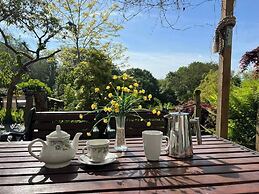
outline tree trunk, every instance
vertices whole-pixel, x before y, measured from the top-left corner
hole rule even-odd
[[[13,122],[11,113],[12,107],[12,101],[13,95],[16,85],[19,81],[21,77],[22,73],[20,70],[16,75],[17,76],[14,76],[8,88],[7,94],[7,98],[6,113],[5,117],[4,122],[5,123],[9,124]]]
[[[4,121],[5,123],[9,124],[13,122],[11,113],[12,107],[12,103],[13,93],[15,88],[14,85],[10,85],[7,92],[7,102],[6,109],[6,113]]]

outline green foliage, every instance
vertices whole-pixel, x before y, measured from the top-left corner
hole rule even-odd
[[[24,123],[24,111],[21,109],[17,109],[19,110],[12,110],[11,113],[13,123]],[[6,109],[0,109],[0,123],[3,123],[6,115]]]
[[[163,79],[165,80],[160,80],[158,81],[159,85],[159,95],[158,97],[162,104],[163,103],[170,103],[176,105],[178,103],[177,98],[175,92],[170,86],[171,83],[166,80],[168,79]]]
[[[69,52],[70,50],[70,55],[63,55],[63,61],[66,61],[59,70],[57,82],[58,86],[58,95],[62,97],[65,102],[65,109],[70,110],[88,110],[95,99],[92,99],[91,96],[92,91],[97,87],[101,88],[105,85],[107,85],[112,78],[112,72],[115,68],[110,58],[101,52],[95,49],[83,49],[81,55],[82,61],[74,67],[72,62],[74,58],[73,59],[74,48],[66,51]]]
[[[233,87],[231,92],[230,99],[230,105],[229,128],[229,138],[237,142],[250,148],[255,149],[256,120],[259,95],[259,80],[249,79],[244,79],[241,84],[240,87],[236,86]]]
[[[0,42],[5,46],[7,50],[11,50],[15,57],[17,64],[19,65],[11,79],[10,83],[8,85],[6,113],[6,118],[5,122],[11,122],[11,114],[12,104],[11,102],[15,87],[21,80],[22,76],[28,71],[28,67],[34,64],[38,61],[50,58],[61,50],[56,50],[50,54],[46,52],[42,52],[47,49],[47,44],[52,39],[63,29],[60,24],[59,21],[52,12],[50,12],[48,1],[28,0],[29,1],[15,0],[6,0],[4,1],[0,1],[0,31],[1,37]],[[12,46],[12,40],[19,40],[20,43],[18,47]],[[6,29],[11,28],[14,33],[10,34],[6,32]],[[16,32],[21,32],[27,35],[25,37],[19,35],[21,34]],[[27,42],[30,36],[30,44]]]
[[[132,69],[127,69],[125,72],[128,74],[133,76],[137,81],[141,83],[141,87],[148,93],[153,95],[154,96],[158,96],[159,94],[159,88],[157,79],[153,77],[153,76],[149,71],[140,69],[138,68],[130,68]]]
[[[175,72],[169,72],[166,77],[164,82],[161,86],[161,90],[164,91],[171,91],[172,95],[176,95],[178,101],[185,101],[189,99],[193,98],[193,94],[194,90],[198,87],[201,81],[207,73],[211,70],[215,70],[219,67],[215,64],[211,63],[194,62],[185,67],[181,67]]]
[[[65,31],[61,34],[62,42],[73,47],[77,49],[75,60],[76,58],[76,62],[80,62],[82,59],[81,53],[81,49],[84,49],[93,47],[104,52],[109,53],[113,50],[117,50],[120,54],[121,50],[120,46],[117,47],[115,41],[112,41],[112,38],[118,36],[118,31],[122,29],[122,27],[117,19],[118,18],[113,17],[113,13],[118,10],[116,4],[110,5],[102,1],[91,0],[87,1],[83,0],[73,0],[65,1],[55,0],[50,2],[51,11],[62,21],[62,26],[65,26]]]
[[[44,83],[36,79],[30,79],[26,82],[22,82],[18,84],[17,85],[17,89],[20,89],[24,91],[25,90],[36,92],[42,91],[42,90],[47,92],[50,96],[51,92],[51,89]]]
[[[28,73],[30,77],[31,78],[40,80],[40,81],[45,83],[52,89],[54,89],[55,85],[55,80],[56,80],[58,65],[57,67],[57,62],[54,60],[43,60],[34,64],[34,65],[30,67],[30,72]]]
[[[154,100],[157,104],[154,108],[156,108],[156,109],[161,111],[166,110],[164,111],[169,111],[173,110],[174,107],[172,103],[171,102],[163,103],[159,99],[155,97]]]
[[[240,79],[236,75],[231,81],[231,86],[229,108],[229,138],[234,141],[241,144],[253,149],[255,148],[255,142],[256,120],[256,116],[258,104],[259,94],[259,80],[252,79],[251,76],[245,75],[242,80],[240,84]],[[217,71],[213,72],[210,72],[204,79],[198,88],[201,90],[201,100],[207,102],[215,106],[217,105]]]
[[[0,50],[0,87],[2,87],[7,88],[10,83],[12,78],[14,74],[15,69],[17,65],[17,64],[14,58],[12,57],[10,53]]]
[[[218,82],[218,71],[215,71],[211,70],[205,77],[201,82],[197,89],[200,89],[201,91],[201,101],[208,103],[209,103],[214,106],[217,106],[217,102]]]

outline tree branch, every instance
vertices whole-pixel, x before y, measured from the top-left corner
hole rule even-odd
[[[36,52],[28,48],[28,47],[24,41],[22,44],[28,52],[34,53],[35,55]]]
[[[23,68],[28,67],[28,66],[41,60],[47,59],[52,57],[56,54],[62,50],[59,49],[55,51],[49,55],[42,57],[37,57],[34,59],[25,63],[23,66]]]
[[[3,30],[0,28],[0,32],[4,40],[4,42],[5,46],[11,50],[16,54],[21,54],[26,57],[32,60],[33,58],[33,57],[26,53],[21,51],[17,51],[15,48],[10,45],[6,36]]]

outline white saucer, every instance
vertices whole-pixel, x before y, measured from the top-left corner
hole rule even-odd
[[[100,162],[92,162],[90,158],[86,155],[80,155],[78,159],[80,163],[88,165],[96,165],[96,166],[100,165],[104,165],[109,164],[115,161],[117,161],[115,160],[119,157],[114,153],[108,153],[104,161]]]

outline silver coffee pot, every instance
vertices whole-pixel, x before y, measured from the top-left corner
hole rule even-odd
[[[190,125],[195,123],[196,127],[197,139],[198,144],[201,144],[201,136],[199,124],[199,119],[195,118],[190,121],[189,117],[189,113],[179,112],[174,112],[166,115],[165,116],[168,120],[168,126],[169,146],[169,156],[175,157],[178,158],[189,158],[193,156],[192,138]]]

